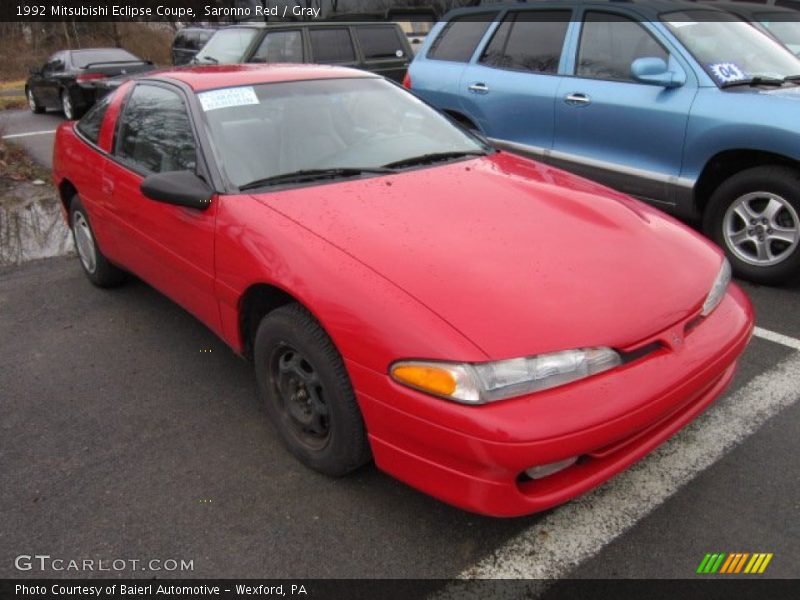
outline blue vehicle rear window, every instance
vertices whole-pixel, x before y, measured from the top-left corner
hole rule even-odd
[[[473,14],[451,20],[443,29],[427,53],[427,58],[432,59],[459,62],[468,62],[473,54],[478,44],[483,37],[496,13],[482,13],[480,14]]]

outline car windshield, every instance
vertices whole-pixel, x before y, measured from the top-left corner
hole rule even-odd
[[[78,68],[84,68],[88,65],[103,63],[131,61],[142,61],[137,57],[123,49],[112,49],[78,50],[72,52],[72,62]]]
[[[758,13],[756,16],[759,22],[794,53],[800,56],[800,24],[793,15],[788,18],[786,13],[772,12]]]
[[[731,15],[701,10],[691,10],[679,12],[671,12],[661,16],[671,31],[698,61],[719,86],[759,78],[779,79],[800,74],[800,60],[780,44],[752,25]]]
[[[253,183],[270,178],[285,184],[287,175],[327,172],[335,175],[350,176],[363,172],[391,170],[477,154],[485,154],[489,149],[480,140],[457,127],[448,119],[406,91],[380,78],[352,78],[285,82],[214,90],[198,94],[206,119],[217,161],[237,187],[259,187]]]
[[[242,62],[246,51],[258,31],[253,28],[238,28],[223,29],[216,32],[196,55],[196,61],[202,63],[229,64]]]

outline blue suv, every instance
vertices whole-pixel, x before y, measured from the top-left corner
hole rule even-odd
[[[618,3],[577,1],[485,6],[453,11],[435,26],[412,64],[405,84],[421,97],[502,146],[592,178],[651,203],[686,220],[698,223],[725,251],[738,276],[764,283],[780,283],[800,273],[800,60],[779,43],[741,18],[705,5],[681,2]]]

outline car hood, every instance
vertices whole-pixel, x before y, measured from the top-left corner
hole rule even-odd
[[[721,256],[705,239],[663,214],[621,194],[559,170],[505,153],[392,175],[256,195],[257,199],[324,239],[388,279],[443,318],[483,350],[493,360],[572,348],[597,346],[628,347],[665,329],[699,309],[720,269]]]

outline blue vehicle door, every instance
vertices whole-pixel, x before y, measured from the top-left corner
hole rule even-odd
[[[593,10],[585,12],[580,33],[570,54],[573,59],[568,68],[574,76],[561,79],[555,104],[555,135],[551,158],[556,164],[632,195],[655,202],[667,209],[671,208],[683,183],[679,176],[689,113],[698,89],[696,79],[686,63],[654,31],[653,24],[640,22],[617,13]],[[635,81],[631,74],[631,65],[637,58],[660,58],[685,82],[676,88]]]
[[[555,95],[559,87],[559,70],[572,12],[566,9],[509,11],[462,74],[460,82],[460,96],[463,110],[489,138],[511,143],[521,150],[536,154],[552,146]]]
[[[463,112],[460,97],[460,85],[461,75],[490,27],[494,25],[494,19],[498,12],[491,12],[470,14],[454,18],[447,22],[437,24],[426,39],[426,45],[415,58],[409,70],[413,91],[438,108],[451,114]]]

